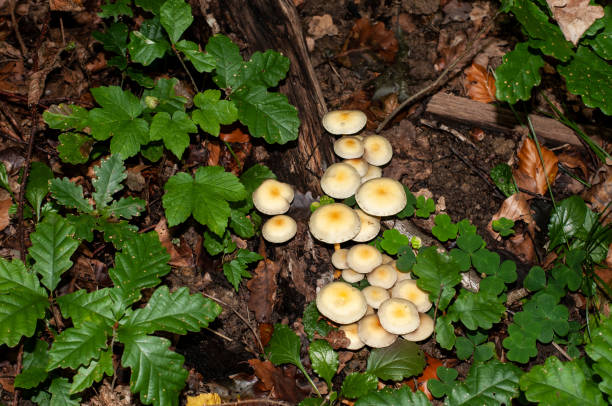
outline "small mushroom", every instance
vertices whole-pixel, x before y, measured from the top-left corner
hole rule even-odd
[[[368,171],[368,163],[362,158],[356,158],[354,159],[346,159],[342,162],[348,164],[354,167],[362,178]]]
[[[265,222],[262,228],[262,236],[266,241],[274,243],[283,243],[289,240],[295,236],[297,231],[297,224],[294,219],[286,215],[277,215],[272,217]]]
[[[372,165],[368,165],[368,168],[366,173],[362,176],[361,180],[362,184],[371,179],[379,178],[382,177],[382,170],[380,167]]]
[[[342,248],[344,249],[341,249],[335,250],[331,257],[331,261],[333,266],[338,269],[343,270],[349,268],[349,267],[346,260],[348,249]]]
[[[397,181],[390,178],[383,177],[372,179],[362,184],[356,192],[355,197],[357,203],[361,209],[368,214],[376,216],[390,216],[398,213],[406,206],[407,200],[403,185]]]
[[[318,293],[316,297],[316,304],[317,308],[321,314],[333,321],[340,324],[350,324],[356,322],[364,316],[367,310],[367,304],[364,296],[360,290],[345,282],[337,281],[325,285]]]
[[[344,331],[345,336],[350,340],[350,344],[344,348],[351,350],[358,350],[364,347],[365,345],[359,337],[358,332],[358,323],[352,323],[352,324],[340,326],[338,330]]]
[[[354,136],[343,136],[335,141],[333,147],[335,153],[340,157],[346,159],[353,159],[362,157],[364,153],[364,146],[362,141],[358,138]]]
[[[394,298],[401,298],[412,302],[416,307],[419,312],[423,313],[428,311],[432,307],[432,303],[429,299],[428,293],[422,290],[417,285],[417,280],[406,279],[396,283],[392,289],[391,296]]]
[[[424,313],[419,313],[420,322],[419,327],[415,330],[409,333],[402,335],[404,339],[415,342],[424,340],[428,338],[432,334],[434,330],[434,322],[432,318],[428,314]]]
[[[341,203],[333,203],[318,207],[312,214],[309,221],[309,229],[312,235],[318,240],[332,244],[338,244],[349,240],[355,237],[358,233],[360,229],[360,221],[358,215],[353,209],[346,205]]]
[[[282,214],[287,212],[294,197],[294,192],[292,187],[286,183],[280,182],[274,179],[267,179],[254,191],[252,197],[254,205],[258,211],[265,214],[272,215]]]
[[[361,291],[366,299],[367,304],[374,309],[378,309],[381,304],[385,301],[391,297],[387,289],[382,288],[377,286],[367,286]]]
[[[374,216],[370,216],[359,209],[355,209],[360,219],[361,223],[361,227],[360,231],[353,239],[353,241],[360,242],[366,242],[371,240],[377,236],[380,230],[380,219]]]
[[[384,289],[390,289],[395,283],[397,279],[397,273],[392,266],[388,265],[381,264],[369,273],[367,275],[367,279],[370,284],[371,285],[380,287]]]
[[[322,119],[322,126],[330,133],[336,135],[348,135],[356,133],[363,129],[365,126],[367,121],[367,117],[363,112],[356,110],[337,110],[335,111],[331,111],[325,114]]]
[[[382,264],[389,264],[395,260],[387,254],[382,254],[382,259],[383,257]]]
[[[407,300],[399,298],[390,298],[381,304],[378,310],[378,315],[381,324],[384,329],[393,334],[407,334],[417,329],[420,322],[419,313],[415,305],[411,302]]]
[[[373,246],[365,244],[357,244],[350,248],[347,254],[347,262],[350,268],[359,273],[368,273],[378,266],[382,263],[382,254]]]
[[[383,328],[377,315],[373,314],[374,315],[369,315],[361,319],[358,324],[358,335],[362,342],[371,347],[376,348],[381,348],[389,346],[395,342],[398,336],[389,332]]]
[[[356,272],[349,268],[345,269],[343,269],[341,275],[343,279],[347,282],[351,283],[355,283],[360,281],[364,279],[365,275],[361,273]]]
[[[325,194],[338,199],[344,199],[353,196],[361,184],[361,177],[353,167],[344,163],[336,163],[329,166],[324,173],[321,179],[321,187]]]
[[[365,160],[371,165],[380,166],[387,164],[391,159],[393,154],[391,145],[387,139],[380,135],[371,135],[364,138],[363,142],[364,150],[365,150],[364,155]]]

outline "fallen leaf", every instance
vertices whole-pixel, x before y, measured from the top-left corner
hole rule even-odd
[[[611,212],[612,208],[609,204],[612,200],[612,165],[604,164],[597,172],[595,183],[591,188],[584,193],[583,198],[591,204],[592,209],[601,214],[605,224],[612,222],[612,216]]]
[[[337,350],[341,348],[346,348],[350,343],[350,341],[342,330],[330,330],[324,338],[331,345],[333,349]]]
[[[9,210],[12,204],[12,200],[10,196],[6,191],[2,189],[1,191],[6,193],[0,193],[3,197],[0,198],[0,231],[4,230],[8,226],[10,222]]]
[[[210,166],[214,166],[218,165],[221,153],[221,149],[219,145],[216,143],[208,141],[204,141],[203,143],[204,145],[208,151],[208,157],[207,164]]]
[[[286,376],[280,368],[276,367],[269,361],[261,361],[257,359],[252,359],[248,361],[250,366],[253,368],[255,374],[262,384],[263,384],[264,390],[273,392],[277,398],[282,399],[297,404],[304,396],[304,394],[297,385],[295,377]]]
[[[169,264],[176,267],[188,267],[193,266],[193,252],[187,243],[182,238],[178,250],[172,242],[166,220],[163,216],[155,227],[155,230],[161,243],[170,255],[171,257]]]
[[[334,36],[338,34],[338,28],[333,22],[332,18],[330,14],[326,14],[319,16],[313,16],[308,25],[308,34],[312,36],[315,40],[323,37],[327,35]]]
[[[196,396],[187,396],[186,406],[199,406],[218,405],[222,403],[220,396],[216,393],[203,393]]]
[[[492,222],[503,217],[515,221],[522,221],[527,225],[529,232],[534,233],[536,224],[530,207],[524,195],[520,193],[516,193],[507,198],[502,204],[498,212],[493,215],[491,220],[488,225],[487,229],[492,237],[497,240],[501,239],[498,233],[493,230],[492,226]]]
[[[280,266],[276,263],[268,259],[259,262],[254,272],[255,276],[247,282],[247,287],[250,292],[248,303],[249,310],[255,312],[257,322],[271,322],[273,310],[276,300],[276,290],[277,286],[276,277],[280,270]]]
[[[103,385],[99,389],[98,395],[92,397],[88,403],[92,406],[130,406],[132,403],[131,399],[132,397],[129,386],[123,385],[116,385],[113,389],[109,383],[105,380]]]
[[[351,50],[360,50],[364,52],[368,50],[376,52],[378,56],[386,62],[390,63],[394,61],[398,50],[398,42],[393,32],[386,29],[384,23],[378,22],[372,25],[368,18],[360,18],[355,23],[351,30],[350,34],[342,49],[342,54],[346,54]],[[347,58],[341,58],[342,63],[347,66],[351,65]]]
[[[83,5],[81,0],[49,0],[49,7],[51,11],[64,11],[68,12],[83,11],[84,9]]]
[[[96,56],[94,60],[89,63],[85,65],[85,69],[89,72],[91,73],[99,71],[103,69],[107,66],[107,62],[104,53],[100,52]]]
[[[496,90],[494,77],[487,69],[480,65],[473,63],[471,66],[464,70],[465,76],[464,86],[466,87],[468,96],[473,100],[479,101],[485,103],[490,103],[496,101],[495,94]]]
[[[490,12],[490,3],[488,2],[477,1],[473,3],[473,6],[471,12],[470,10],[469,17],[473,23],[475,28],[478,29],[480,28],[484,19],[489,16]]]
[[[431,379],[438,379],[437,372],[438,367],[445,366],[443,362],[436,358],[431,357],[430,355],[426,353],[427,366],[422,373],[416,380],[417,389],[425,393],[429,400],[432,400],[433,398],[427,387],[427,381]],[[406,382],[412,388],[410,389],[415,390],[415,379],[411,379]]]
[[[273,334],[274,330],[273,324],[271,323],[260,323],[258,327],[259,327],[259,335],[261,342],[264,347],[267,346]]]
[[[540,145],[544,167],[542,164],[535,142],[527,137],[517,154],[518,160],[518,167],[513,172],[514,179],[516,180],[518,187],[533,193],[544,195],[548,189],[548,184],[552,185],[556,177],[558,170],[558,160],[555,153]],[[529,200],[532,196],[526,195],[525,198]]]
[[[569,152],[564,152],[557,155],[558,161],[566,167],[573,169],[579,169],[582,173],[583,179],[588,179],[588,173],[587,165],[580,153],[576,151],[567,151]]]
[[[565,38],[569,41],[576,45],[586,30],[592,25],[594,21],[604,16],[604,8],[598,5],[590,5],[590,0],[547,0],[547,3]]]
[[[144,169],[148,168],[148,166],[143,164],[139,164],[127,169],[127,173],[126,184],[129,190],[139,192],[143,190],[146,184],[146,180],[142,173]]]
[[[237,128],[230,133],[220,133],[219,137],[222,141],[227,142],[241,143],[245,143],[249,142],[250,138],[249,134],[246,134],[242,132],[240,128]]]

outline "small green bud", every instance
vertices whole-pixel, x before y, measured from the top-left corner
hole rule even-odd
[[[159,104],[159,100],[157,97],[151,96],[146,96],[145,98],[145,102],[146,106],[150,109],[155,109]]]
[[[420,238],[421,237],[413,236],[410,241],[411,245],[412,245],[413,249],[417,250],[421,248],[422,244],[422,239]]]

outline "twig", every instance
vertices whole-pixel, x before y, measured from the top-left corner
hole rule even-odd
[[[172,43],[172,48],[180,63],[190,79],[196,93],[199,92],[198,87],[194,79],[178,51]]]
[[[21,49],[22,57],[25,59],[27,56],[27,49],[19,31],[18,23],[15,16],[15,12],[16,0],[9,0],[9,10],[14,31],[19,44]]]
[[[233,342],[234,340],[221,333],[214,330],[210,328],[206,327],[205,329],[210,332],[218,336],[223,339],[224,339],[230,342]]]
[[[16,367],[15,376],[19,375],[21,371],[24,346],[23,342],[22,341],[19,347],[17,358],[17,363]],[[15,388],[14,395],[12,403],[12,406],[17,406],[19,401],[19,389]]]
[[[454,69],[457,64],[466,56],[473,51],[473,47],[479,37],[487,31],[488,31],[499,14],[502,12],[498,11],[485,26],[482,27],[479,31],[468,43],[465,50],[442,72],[434,82],[419,91],[404,101],[392,112],[385,119],[376,129],[376,133],[380,133],[393,118],[405,107],[417,99],[433,90],[446,81],[446,77],[449,72]]]
[[[429,127],[437,130],[441,130],[449,133],[454,136],[462,142],[466,143],[475,149],[477,149],[476,145],[462,134],[458,131],[440,123],[436,123],[432,121],[421,119],[420,122],[425,125]]]
[[[12,113],[4,103],[0,103],[0,110],[17,132],[18,137],[22,140],[23,140],[23,130],[21,126],[17,121],[13,114]]]
[[[553,341],[552,340],[552,344],[568,361],[572,361],[573,359],[571,356],[556,343]]]

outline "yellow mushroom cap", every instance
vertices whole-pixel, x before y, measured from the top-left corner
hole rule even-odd
[[[339,199],[344,199],[353,196],[361,184],[361,177],[353,167],[344,163],[336,163],[329,166],[326,170],[321,179],[321,187],[324,192],[331,197]]]
[[[361,223],[361,227],[360,231],[353,239],[353,241],[360,242],[364,242],[369,241],[376,237],[380,230],[380,219],[376,217],[368,215],[359,209],[355,209],[360,219]]]
[[[349,268],[345,269],[343,269],[341,273],[342,278],[347,282],[351,283],[355,283],[360,281],[364,279],[365,275],[361,273],[356,272]]]
[[[373,246],[365,244],[357,244],[350,248],[347,254],[347,262],[350,268],[359,273],[368,273],[378,266],[382,263],[382,254]]]
[[[360,290],[344,282],[338,281],[330,283],[322,288],[318,293],[316,297],[316,304],[317,308],[321,314],[333,321],[340,324],[350,324],[356,322],[364,316],[367,310],[367,304],[364,296]]]
[[[368,214],[376,216],[390,216],[398,213],[406,206],[407,200],[403,185],[397,181],[390,178],[383,177],[372,179],[362,184],[356,192],[355,197],[357,203],[361,209]]]
[[[407,279],[396,283],[392,289],[391,296],[394,298],[401,298],[412,302],[416,307],[419,312],[423,313],[428,311],[432,307],[432,303],[429,299],[429,294],[418,287],[416,280]]]
[[[284,214],[289,208],[294,196],[294,192],[291,186],[285,183],[272,179],[267,179],[254,191],[252,197],[254,205],[257,210],[265,214],[271,215]]]
[[[356,110],[337,110],[326,113],[322,119],[322,125],[329,133],[337,135],[353,134],[358,132],[365,127],[367,121],[367,117],[363,112]]]
[[[354,136],[343,136],[335,141],[333,147],[335,153],[340,157],[345,159],[349,159],[360,158],[364,153],[364,146],[362,140]]]
[[[357,170],[358,174],[362,177],[367,173],[369,167],[367,162],[362,158],[357,158],[353,159],[346,159],[342,162],[350,165]]]
[[[309,229],[313,236],[318,240],[332,244],[341,243],[352,239],[360,231],[360,221],[358,215],[353,209],[346,205],[341,203],[334,203],[321,206],[314,211],[311,216],[309,222]]]
[[[390,298],[381,304],[378,310],[378,315],[381,324],[384,329],[393,334],[407,334],[417,329],[420,322],[419,313],[415,305],[411,302],[407,300],[399,298]]]
[[[350,344],[345,348],[349,350],[356,350],[360,349],[366,345],[359,339],[358,330],[358,323],[352,323],[352,324],[340,326],[338,330],[344,331],[346,337],[350,340]]]
[[[360,339],[367,345],[374,348],[381,348],[389,346],[395,342],[398,336],[387,331],[382,326],[377,315],[373,314],[374,315],[369,315],[361,319],[358,324],[358,334]]]
[[[434,322],[432,318],[428,314],[424,313],[419,313],[420,322],[419,326],[416,330],[401,336],[406,340],[415,342],[424,340],[428,338],[432,334],[434,330]]]
[[[397,279],[397,272],[392,266],[383,264],[377,267],[369,273],[367,275],[367,279],[370,284],[371,285],[380,287],[384,289],[390,289],[395,283]]]
[[[387,289],[375,286],[366,286],[362,291],[368,305],[369,306],[375,309],[379,308],[380,305],[385,301],[391,297]]]
[[[369,180],[382,177],[382,170],[380,167],[368,164],[368,168],[366,174],[362,175],[361,182],[364,183]]]
[[[294,219],[286,215],[277,215],[272,217],[265,222],[262,228],[262,235],[265,240],[274,243],[283,243],[289,240],[295,236],[297,231],[297,224]]]
[[[342,269],[341,270],[349,268],[346,259],[348,251],[348,249],[344,248],[340,249],[335,250],[331,257],[331,261],[333,266],[338,269]]]
[[[391,159],[393,154],[391,145],[387,139],[380,135],[371,135],[364,138],[363,143],[365,152],[364,155],[365,160],[371,165],[380,166],[387,164]]]

